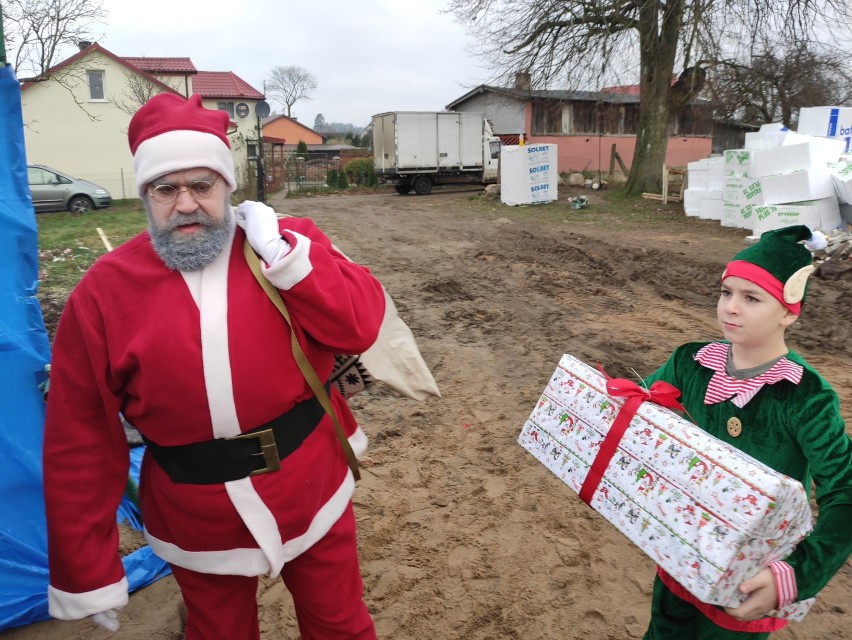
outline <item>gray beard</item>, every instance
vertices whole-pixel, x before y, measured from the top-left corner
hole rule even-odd
[[[149,223],[149,236],[156,252],[168,268],[177,271],[198,271],[211,264],[231,242],[234,234],[233,215],[230,203],[226,200],[223,220],[217,223],[200,210],[193,214],[177,214],[163,226],[158,226],[154,223],[147,199],[145,205]],[[194,223],[200,224],[205,227],[189,237],[174,232],[179,226]]]

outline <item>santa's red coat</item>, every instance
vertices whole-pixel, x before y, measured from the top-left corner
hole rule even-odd
[[[74,619],[127,603],[127,584],[119,555],[115,513],[125,487],[128,471],[128,450],[119,412],[151,440],[161,445],[176,445],[238,435],[274,418],[313,394],[293,358],[287,324],[252,275],[243,256],[244,233],[238,228],[231,247],[203,271],[184,273],[167,270],[144,233],[104,256],[87,272],[68,300],[55,337],[45,432],[44,461],[50,573],[49,602],[51,616]],[[326,416],[300,448],[283,461],[281,471],[216,485],[175,484],[148,454],[142,465],[140,491],[146,535],[153,550],[169,562],[201,572],[244,575],[277,574],[283,565],[321,538],[345,510],[355,485],[330,419]],[[384,312],[384,291],[368,269],[346,260],[309,219],[281,219],[282,236],[292,245],[289,254],[263,273],[282,291],[302,347],[322,380],[331,372],[334,353],[360,353],[375,341]],[[356,454],[364,451],[367,442],[344,400],[335,391],[332,400]]]

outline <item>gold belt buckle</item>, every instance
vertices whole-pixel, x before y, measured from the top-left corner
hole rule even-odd
[[[280,470],[281,466],[278,449],[272,428],[257,432],[243,434],[229,439],[259,439],[260,452],[250,455],[257,456],[262,456],[265,465],[263,468],[252,471],[249,476],[260,475]]]

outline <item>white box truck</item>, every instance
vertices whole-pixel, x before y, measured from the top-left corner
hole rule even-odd
[[[408,194],[413,190],[416,194],[425,195],[431,192],[433,185],[459,183],[489,184],[498,182],[499,170],[500,140],[492,134],[491,127],[483,114],[462,112],[409,112],[399,111],[377,114],[372,117],[372,133],[374,170],[380,181],[394,185],[399,194]]]

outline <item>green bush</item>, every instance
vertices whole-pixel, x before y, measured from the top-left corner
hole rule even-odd
[[[344,190],[348,188],[349,182],[343,170],[331,169],[326,173],[326,183],[329,188]]]
[[[302,140],[300,140],[297,145],[296,150],[296,156],[303,159],[308,160],[308,151],[307,144]]]
[[[344,190],[348,188],[349,184],[345,171],[339,170],[337,178],[337,188]]]
[[[348,179],[349,184],[354,184],[358,186],[364,186],[373,187],[378,184],[378,180],[374,172],[373,157],[365,157],[363,158],[356,158],[348,162],[343,168],[343,172]]]
[[[326,175],[326,185],[331,188],[338,188],[339,177],[338,176],[338,170],[334,169],[329,169]]]

